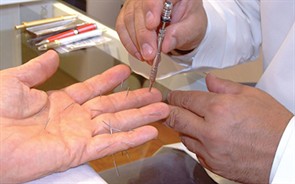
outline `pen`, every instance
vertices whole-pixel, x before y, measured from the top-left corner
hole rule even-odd
[[[68,16],[63,16],[50,18],[38,20],[33,21],[29,22],[24,22],[20,25],[15,26],[15,29],[21,29],[25,28],[39,25],[49,23],[65,20],[74,19],[78,18],[77,17],[77,15],[66,15]]]
[[[171,18],[170,17],[173,5],[171,2],[167,1],[166,3],[165,1],[164,7],[162,13],[161,22],[162,24],[158,34],[158,46],[156,56],[154,59],[152,67],[150,72],[149,81],[150,79],[149,91],[151,91],[152,87],[155,82],[157,74],[158,68],[158,66],[161,60],[161,54],[162,44],[165,34],[166,28],[166,24],[170,22],[171,20]]]
[[[89,31],[85,33],[83,33],[76,35],[68,37],[58,40],[56,40],[52,42],[42,45],[38,47],[38,50],[47,50],[51,48],[56,48],[60,46],[68,44],[79,41],[89,38],[97,36],[101,36],[102,35],[102,31],[97,29],[95,30]]]
[[[43,40],[35,45],[37,46],[51,42],[52,42],[56,40],[60,40],[60,39],[72,36],[83,33],[93,30],[97,29],[97,28],[96,24],[92,23],[89,23],[85,24],[78,26],[74,29],[63,32],[49,37],[47,39]]]

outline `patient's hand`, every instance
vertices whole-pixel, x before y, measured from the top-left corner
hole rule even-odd
[[[154,89],[151,94],[146,88],[128,92],[122,92],[106,95],[130,75],[130,70],[127,66],[118,65],[99,75],[80,83],[75,84],[60,90],[45,92],[33,88],[47,80],[57,70],[59,63],[58,55],[53,51],[49,51],[21,66],[1,71],[0,76],[0,136],[1,140],[0,155],[0,182],[24,182],[44,176],[54,172],[61,171],[74,167],[91,160],[95,159],[142,144],[156,137],[158,131],[150,126],[142,126],[152,122],[168,117],[169,111],[168,106],[161,102],[161,94]]]

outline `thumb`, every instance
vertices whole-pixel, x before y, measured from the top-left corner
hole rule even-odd
[[[237,94],[241,92],[243,86],[241,84],[231,81],[219,78],[214,75],[210,73],[206,75],[206,82],[208,90],[208,91],[216,93],[234,94]]]
[[[23,65],[20,66],[13,69],[12,73],[21,81],[25,84],[31,87],[38,85],[44,82],[54,74],[58,68],[59,64],[59,59],[58,55],[54,50],[50,50],[45,53],[31,60]]]

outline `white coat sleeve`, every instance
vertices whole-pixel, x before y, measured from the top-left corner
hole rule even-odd
[[[213,68],[224,68],[247,61],[256,59],[259,54],[259,50],[261,42],[260,11],[260,6],[259,1],[235,0],[227,1],[205,0],[203,2],[208,19],[208,24],[205,36],[199,47],[189,54],[182,56],[176,56],[177,61],[181,60],[180,64],[185,65],[191,70],[202,70],[202,71]]]
[[[293,117],[286,128],[278,146],[275,157],[273,163],[271,171],[270,179],[270,183],[274,184],[289,183],[294,183],[295,181],[295,172],[294,174],[295,168],[295,116],[293,116]]]

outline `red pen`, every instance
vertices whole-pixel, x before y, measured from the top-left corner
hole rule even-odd
[[[48,39],[43,40],[40,42],[35,45],[37,46],[48,43],[53,42],[53,41],[68,37],[76,35],[82,33],[97,29],[97,27],[95,23],[88,23],[80,26],[78,26],[74,29],[63,32],[52,36],[47,38]]]

